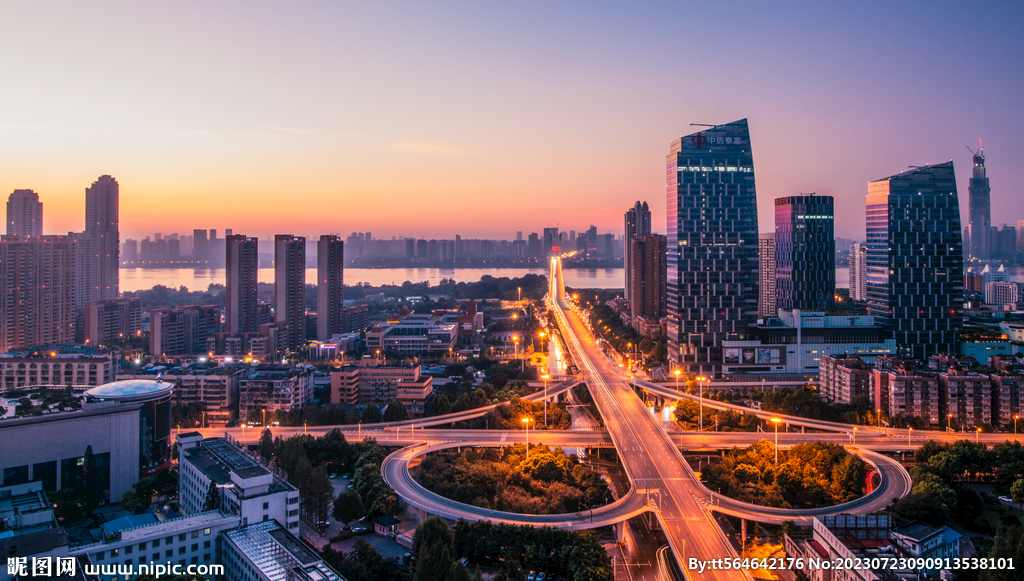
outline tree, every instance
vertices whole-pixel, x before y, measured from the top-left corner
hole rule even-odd
[[[1020,505],[1024,505],[1024,478],[1015,481],[1011,487],[1010,491],[1012,500]]]
[[[369,404],[364,409],[361,418],[361,423],[367,424],[378,423],[381,421],[381,413],[378,407],[373,404]]]
[[[333,508],[333,517],[338,521],[343,523],[347,529],[349,523],[359,517],[364,511],[364,509],[360,495],[356,490],[342,492],[334,501]]]
[[[326,521],[333,499],[333,487],[323,466],[318,466],[311,473],[303,488],[300,488],[300,495],[304,495],[305,504],[307,511],[314,519],[318,523]]]
[[[445,415],[451,413],[452,408],[449,398],[443,394],[433,394],[427,398],[425,408],[425,416],[431,417],[441,415]]]
[[[405,407],[401,402],[396,399],[389,402],[383,414],[382,420],[385,422],[392,422],[403,421],[407,419],[407,412]]]
[[[203,508],[204,511],[208,511],[219,510],[221,507],[221,500],[222,500],[220,491],[215,481],[211,480],[210,485],[205,500]]]
[[[435,516],[430,516],[418,525],[414,533],[411,547],[413,554],[418,555],[424,545],[431,545],[440,542],[447,546],[450,552],[454,552],[454,533],[441,517]]]
[[[274,446],[273,436],[269,428],[264,428],[264,429],[260,437],[258,447],[260,455],[268,461],[273,458]]]

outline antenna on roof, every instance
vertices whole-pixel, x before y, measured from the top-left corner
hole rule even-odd
[[[690,126],[696,126],[713,127],[717,127],[717,125],[709,124],[703,124],[695,123],[691,123]]]

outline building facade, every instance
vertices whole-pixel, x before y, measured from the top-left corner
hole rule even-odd
[[[778,308],[788,310],[796,309],[828,312],[834,309],[835,282],[834,201],[832,197],[811,194],[775,198],[775,255],[776,295]]]
[[[322,235],[318,241],[317,254],[317,338],[323,340],[329,339],[333,335],[347,331],[344,327],[343,315],[344,305],[344,243],[339,237],[330,235]]]
[[[923,359],[935,353],[953,353],[963,305],[963,259],[959,207],[952,161],[913,169],[869,184],[867,199],[867,283],[868,309],[878,323],[894,333],[901,357]]]
[[[762,319],[772,318],[777,316],[778,309],[776,283],[776,253],[775,232],[759,234],[759,287],[758,316]]]
[[[397,400],[403,404],[410,418],[422,417],[426,399],[433,392],[432,377],[421,375],[419,366],[404,367],[378,365],[376,359],[367,358],[355,366],[346,366],[331,372],[331,403],[337,405],[372,404],[382,408],[392,401]]]
[[[747,120],[742,120],[706,129],[673,141],[667,160],[667,316],[668,356],[671,362],[697,374],[718,373],[723,365],[723,342],[745,339],[748,325],[756,322],[758,302],[758,222],[753,160]]]
[[[292,367],[287,365],[259,365],[255,370],[245,374],[239,379],[239,417],[243,419],[251,412],[268,411],[289,411],[293,409],[301,409],[313,403],[312,377],[315,369],[311,364]]]
[[[28,238],[4,235],[0,241],[0,301],[0,352],[45,344],[70,344],[75,339],[75,302],[76,282],[75,249],[72,242],[65,236],[43,236]]]
[[[138,336],[141,332],[141,298],[121,298],[102,301],[92,301],[85,304],[83,316],[84,322],[84,336],[87,344],[97,345],[123,341],[128,338]]]
[[[293,349],[305,342],[305,238],[288,235],[275,235],[275,273],[274,302],[275,322],[280,326],[286,328],[286,348]]]
[[[119,234],[119,185],[113,177],[105,175],[97,179],[86,191],[86,212],[85,231],[71,235],[76,244],[77,267],[75,308],[82,309],[86,302],[119,298],[119,288],[120,243]]]
[[[628,247],[631,269],[627,284],[632,327],[645,336],[653,336],[660,335],[660,321],[665,315],[667,264],[667,238],[661,235],[651,234],[639,234],[634,236]]]
[[[43,217],[43,206],[39,199],[38,194],[31,190],[15,190],[9,197],[7,204],[7,223],[6,232],[7,236],[37,237],[43,235],[42,221]]]
[[[973,163],[972,176],[969,181],[969,224],[970,240],[964,242],[969,244],[969,253],[972,258],[984,260],[992,257],[990,188],[985,166],[985,158],[983,148],[979,147],[979,151],[973,154]]]
[[[257,310],[258,238],[232,234],[226,237],[226,279],[225,296],[226,332],[231,334],[254,333],[258,331],[260,323]]]
[[[626,300],[630,300],[632,289],[631,281],[634,277],[632,266],[632,241],[639,236],[652,234],[651,225],[651,213],[647,202],[637,201],[634,206],[626,211],[624,222],[624,272],[626,279],[624,291]],[[575,237],[573,234],[565,245],[575,244]]]
[[[867,300],[866,283],[867,270],[866,251],[866,246],[860,242],[856,242],[852,246],[849,258],[849,264],[850,296],[852,300],[862,302]]]
[[[208,338],[219,331],[220,323],[220,307],[216,305],[194,305],[165,309],[155,309],[150,312],[150,353],[156,357],[196,354],[206,352]]]

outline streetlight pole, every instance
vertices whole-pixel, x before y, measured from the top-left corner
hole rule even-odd
[[[707,380],[707,378],[702,376],[697,378],[699,387],[699,431],[703,433],[703,405],[702,401],[703,387],[703,382]]]
[[[978,427],[977,429],[976,427],[976,444],[979,444],[980,442],[980,433],[982,432],[982,428]]]
[[[1019,415],[1014,415],[1014,433],[1016,436],[1017,432],[1017,420],[1019,419]]]
[[[853,440],[853,445],[856,446],[856,435],[858,428],[855,426],[854,425],[852,434]]]
[[[262,411],[263,419],[263,427],[266,428],[266,411],[265,407]]]
[[[544,381],[544,411],[545,427],[547,430],[548,421],[548,417],[547,413],[548,405],[547,393],[548,387],[549,374],[545,373],[542,377]]]
[[[680,369],[676,368],[673,372],[675,376],[676,384],[676,390],[678,393],[679,389],[679,381],[681,373],[682,373]]]
[[[526,431],[526,460],[528,460],[529,448],[529,422],[532,421],[532,418],[523,418],[520,420],[524,423]]]
[[[771,420],[775,427],[775,466],[778,462],[778,426],[781,422],[781,418],[773,417]]]

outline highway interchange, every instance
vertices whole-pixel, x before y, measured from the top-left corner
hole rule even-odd
[[[605,424],[605,431],[530,431],[530,443],[565,448],[615,447],[633,488],[609,505],[584,514],[524,515],[479,508],[448,500],[424,489],[409,475],[409,464],[427,452],[466,446],[503,446],[526,442],[526,431],[425,429],[483,416],[495,405],[450,415],[384,424],[273,428],[274,436],[287,437],[298,434],[321,435],[337,427],[349,438],[375,437],[382,445],[405,446],[384,460],[382,476],[404,501],[424,511],[453,519],[460,518],[581,530],[618,523],[645,512],[653,512],[668,540],[671,551],[690,581],[750,579],[749,573],[741,571],[687,570],[681,565],[689,558],[704,560],[735,556],[735,551],[711,515],[710,510],[760,522],[779,523],[789,519],[807,525],[815,515],[840,513],[861,514],[877,511],[910,492],[910,477],[899,463],[876,452],[914,450],[926,440],[953,441],[973,436],[990,444],[1007,440],[1007,434],[964,434],[856,426],[774,414],[705,398],[702,403],[711,409],[728,410],[757,415],[763,419],[780,418],[782,426],[816,429],[816,433],[781,431],[777,436],[780,448],[811,441],[828,441],[848,446],[881,474],[880,484],[868,496],[837,506],[818,509],[775,509],[743,503],[712,492],[701,483],[680,453],[680,449],[709,450],[748,445],[760,439],[774,439],[774,433],[667,431],[630,387],[630,382],[652,394],[671,400],[699,398],[663,385],[634,378],[604,355],[596,339],[565,296],[559,260],[553,260],[549,303],[570,354],[582,374],[550,387],[547,396],[552,398],[585,381]],[[248,444],[257,441],[261,428],[209,428],[201,431],[210,437],[227,434]],[[539,400],[544,395],[538,392],[523,399]],[[661,562],[668,556],[662,551],[657,557]]]

